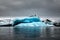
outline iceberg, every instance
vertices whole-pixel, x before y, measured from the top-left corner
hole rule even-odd
[[[47,26],[52,26],[54,25],[49,25],[48,23],[48,25],[43,22],[42,21],[40,18],[36,17],[27,17],[29,18],[19,19],[15,19],[13,22],[13,23],[15,34],[19,34],[19,35],[24,37],[25,38],[33,38],[40,37],[41,31],[41,29],[45,29]]]
[[[28,23],[38,22],[42,22],[41,21],[39,18],[35,17],[27,17],[29,18],[19,19],[15,19],[13,22],[13,26],[17,25],[18,24],[25,23],[23,24]]]
[[[40,18],[36,17],[26,17],[28,18],[20,19],[18,18],[14,19],[13,24],[13,26],[52,26],[54,25],[50,25],[43,22],[42,21]]]

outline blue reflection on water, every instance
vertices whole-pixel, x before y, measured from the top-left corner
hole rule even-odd
[[[22,27],[18,28],[14,28],[14,31],[15,35],[20,35],[18,37],[24,36],[22,37],[27,38],[35,38],[40,36],[40,27]]]
[[[16,39],[21,39],[28,38],[26,39],[31,38],[29,39],[34,38],[34,39],[40,37],[41,33],[41,29],[44,28],[46,28],[47,25],[45,23],[41,22],[35,22],[31,23],[25,23],[19,24],[14,27],[14,32]]]

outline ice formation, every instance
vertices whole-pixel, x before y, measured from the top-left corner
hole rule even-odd
[[[42,20],[36,17],[28,17],[30,18],[19,19],[15,19],[13,23],[14,27],[15,33],[19,34],[21,36],[22,34],[23,37],[27,37],[31,38],[32,36],[32,38],[39,37],[41,33],[41,29],[45,29],[47,26],[51,26],[49,25],[48,25],[43,22],[42,21]],[[53,26],[53,25],[52,24],[52,26]]]

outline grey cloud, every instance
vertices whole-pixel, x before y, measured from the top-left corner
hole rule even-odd
[[[60,0],[0,0],[0,16],[27,16],[33,14],[38,14],[40,16],[45,16],[56,17],[60,17]]]

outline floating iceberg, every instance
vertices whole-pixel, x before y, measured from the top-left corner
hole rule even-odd
[[[25,39],[27,37],[32,38],[39,37],[41,33],[41,29],[46,28],[48,26],[52,26],[54,25],[49,25],[48,23],[48,25],[43,22],[42,21],[40,18],[36,17],[27,17],[29,18],[19,19],[15,19],[13,23],[14,28],[15,32],[15,34],[19,34],[19,35],[24,37]]]
[[[20,19],[15,19],[13,23],[13,26],[54,26],[52,25],[46,24],[43,22],[42,21],[40,18],[36,17],[26,17],[28,18]]]
[[[15,19],[13,23],[13,26],[15,26],[15,25],[23,23],[23,24],[28,23],[29,24],[30,23],[37,22],[41,22],[41,20],[39,18],[35,17],[27,17],[29,18],[19,19]]]

